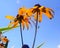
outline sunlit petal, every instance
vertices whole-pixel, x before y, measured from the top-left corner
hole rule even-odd
[[[18,27],[18,21],[16,21],[13,25],[12,27],[15,28],[17,25]]]
[[[10,20],[14,20],[15,18],[15,17],[9,15],[5,16],[5,17]]]
[[[43,13],[50,19],[54,18],[53,17],[53,13],[52,15],[51,11],[46,9],[46,13]]]
[[[31,8],[32,9],[28,9],[26,12],[27,17],[28,16],[32,16],[33,13],[32,12],[33,9]]]
[[[18,14],[20,15],[24,14],[26,12],[26,8],[24,7],[20,8],[19,7]]]
[[[44,7],[43,5],[41,8],[40,6],[40,11],[44,13],[50,20],[51,18],[52,20],[53,16],[54,11],[52,9]]]
[[[10,27],[14,28],[18,25],[18,21],[14,22],[9,23],[8,27]]]

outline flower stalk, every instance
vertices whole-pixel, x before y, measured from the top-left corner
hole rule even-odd
[[[35,28],[35,32],[33,44],[32,48],[34,48],[36,39],[37,34],[37,30],[38,20],[38,10],[37,12],[37,18]]]
[[[20,31],[21,37],[22,47],[23,45],[23,38],[22,31],[21,22],[20,24]]]

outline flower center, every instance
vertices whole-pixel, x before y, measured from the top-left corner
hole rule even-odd
[[[40,4],[36,4],[33,6],[38,6],[38,8],[42,6]]]
[[[32,12],[34,13],[37,12],[40,12],[39,8],[42,6],[38,4],[33,5],[38,7],[35,8],[35,10],[34,8]]]
[[[23,15],[16,14],[18,15],[16,16],[18,21],[21,23],[23,19]]]

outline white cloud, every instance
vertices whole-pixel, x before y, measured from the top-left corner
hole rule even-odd
[[[17,0],[16,3],[19,4],[20,2],[21,1]]]
[[[60,48],[60,45],[58,45],[57,48]]]
[[[10,47],[13,48],[14,48],[14,46]]]

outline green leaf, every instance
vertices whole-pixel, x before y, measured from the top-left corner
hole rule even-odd
[[[44,44],[46,42],[44,42],[41,44],[36,48],[41,48]]]

